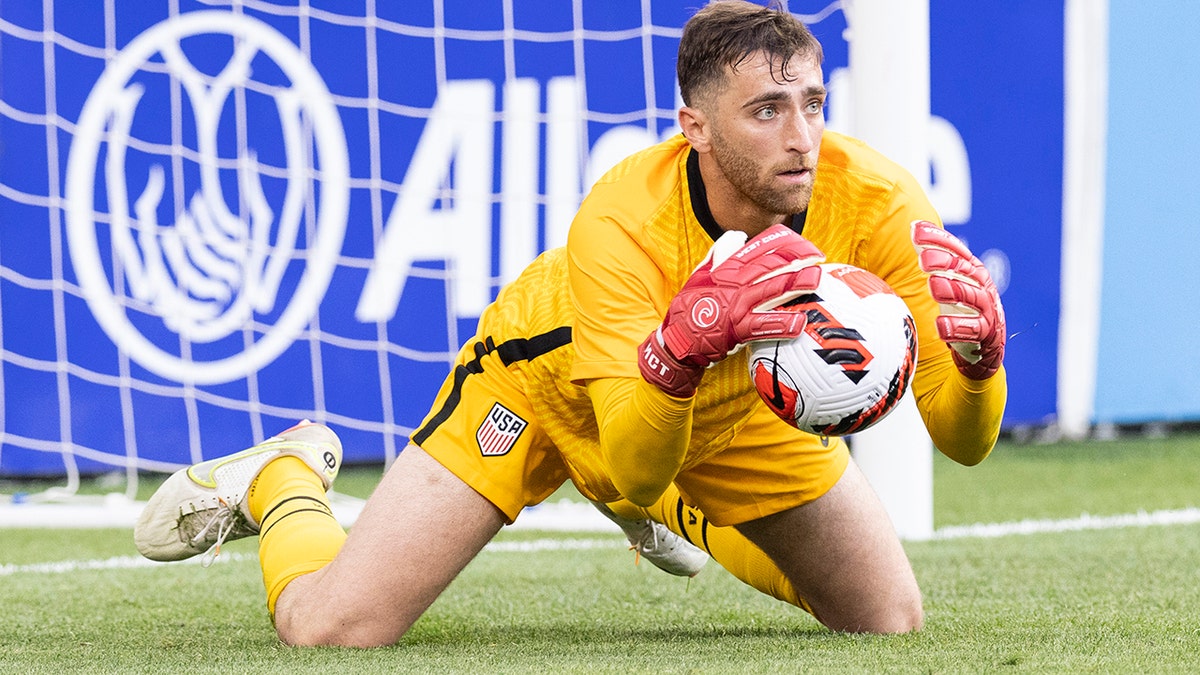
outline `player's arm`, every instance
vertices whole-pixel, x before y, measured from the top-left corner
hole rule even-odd
[[[782,304],[817,287],[821,271],[816,265],[825,258],[813,244],[783,225],[773,225],[747,242],[741,232],[726,232],[714,245],[705,259],[672,300],[661,325],[647,337],[639,349],[638,364],[643,378],[671,396],[684,399],[693,396],[705,370],[752,340],[794,338],[804,330],[806,314],[778,309]]]
[[[649,506],[657,500],[672,482],[682,466],[690,438],[694,398],[674,398],[641,378],[603,378],[588,382],[587,388],[597,417],[601,444],[614,486],[630,501],[640,506]]]
[[[604,384],[588,388],[597,396],[602,445],[616,485],[629,500],[644,507],[654,502],[672,481],[682,465],[690,437],[691,401],[706,369],[752,340],[792,338],[804,330],[805,314],[777,309],[785,302],[817,287],[823,256],[815,246],[786,227],[777,224],[747,242],[741,233],[727,232],[714,245],[705,259],[672,300],[660,326],[649,334],[638,350],[638,363],[643,381],[612,386]],[[642,450],[648,444],[659,449],[650,463]]]
[[[983,460],[995,444],[1007,395],[1006,379],[1002,364],[1006,340],[1004,314],[998,291],[987,270],[962,242],[937,225],[924,221],[912,223],[911,239],[918,252],[920,269],[927,274],[928,293],[937,305],[935,324],[937,337],[949,347],[949,359],[945,354],[927,364],[920,382],[914,382],[914,391],[922,401],[921,409],[934,442],[943,453],[961,463],[971,465]]]
[[[813,265],[821,255],[809,242],[783,227],[771,229],[747,243],[735,233],[725,236],[669,303],[666,316],[635,352],[640,378],[605,377],[585,378],[600,428],[600,444],[614,485],[632,502],[646,506],[658,498],[674,478],[682,464],[690,438],[692,398],[705,369],[749,340],[794,336],[803,329],[804,317],[793,312],[775,311],[776,306],[816,286],[821,271]],[[573,290],[611,299],[612,289],[595,288],[582,265],[576,265]],[[591,296],[588,302],[601,303]]]
[[[572,382],[586,386],[599,430],[603,469],[620,493],[640,504],[651,503],[676,476],[690,439],[692,399],[673,399],[641,378],[635,356],[638,344],[652,327],[658,325],[674,291],[642,243],[616,221],[594,217],[577,219],[570,232],[567,246],[572,300],[575,317],[573,336],[576,358],[571,374]]]
[[[996,371],[984,379],[974,379],[963,372],[984,375],[949,344],[960,339],[961,333],[950,332],[943,338],[939,323],[943,323],[941,303],[934,298],[930,284],[931,273],[922,269],[919,247],[915,249],[913,221],[936,219],[936,213],[915,183],[898,191],[881,224],[863,250],[865,266],[883,277],[906,302],[918,326],[919,361],[911,389],[925,425],[934,444],[942,454],[964,465],[976,465],[990,453],[998,437],[1007,395],[1005,373],[995,351],[989,352],[988,362],[997,365]],[[959,347],[969,353],[975,348],[968,344]],[[961,370],[954,354],[966,366]]]

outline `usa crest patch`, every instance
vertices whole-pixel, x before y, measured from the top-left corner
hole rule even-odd
[[[483,456],[499,456],[509,453],[529,423],[499,403],[495,403],[483,422],[477,430],[476,437],[479,448]]]

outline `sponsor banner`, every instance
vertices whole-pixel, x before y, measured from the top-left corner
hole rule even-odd
[[[521,0],[484,7],[475,2],[381,3],[374,18],[349,9],[133,0],[48,13],[12,2],[0,6],[0,127],[5,145],[0,154],[0,309],[4,408],[0,474],[61,473],[66,465],[94,471],[126,464],[158,470],[238,449],[309,416],[333,424],[345,441],[347,462],[393,458],[421,419],[484,305],[540,251],[560,244],[586,186],[618,159],[675,131],[674,57],[680,28],[697,4],[689,0],[564,3],[551,0]],[[999,10],[931,0],[933,110],[956,161],[933,168],[949,225],[986,259],[1002,281],[1014,339],[1010,346],[1011,422],[1038,420],[1053,412],[1061,189],[1062,3],[1025,3]],[[846,22],[837,2],[791,2],[825,44],[827,77],[846,67]],[[480,450],[504,450],[506,427],[495,422]],[[50,33],[60,37],[48,51],[41,40]],[[1028,39],[1013,43],[1013,25]]]
[[[1056,411],[1058,328],[1060,306],[1064,112],[1064,3],[1056,2],[965,3],[954,0],[930,0],[931,113],[949,122],[962,140],[968,172],[946,179],[964,181],[965,201],[936,203],[950,231],[964,239],[990,270],[1001,291],[1010,338],[1004,355],[1010,393],[1004,419],[1006,425],[1051,422]],[[934,165],[934,183],[940,180]],[[961,202],[967,209],[952,208]]]

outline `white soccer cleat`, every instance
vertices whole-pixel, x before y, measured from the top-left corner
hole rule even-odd
[[[615,513],[606,504],[599,502],[592,502],[596,509],[620,527],[630,542],[630,548],[636,551],[639,558],[645,558],[661,570],[677,576],[693,577],[700,572],[709,559],[708,553],[692,544],[659,522],[649,519],[627,519]]]
[[[339,439],[329,427],[305,421],[252,447],[234,454],[201,462],[171,475],[148,501],[135,526],[134,539],[139,552],[148,559],[159,561],[176,561],[207,553],[209,561],[219,554],[221,543],[259,534],[259,525],[250,515],[246,497],[250,485],[269,461],[282,456],[294,456],[305,462],[321,479],[327,491],[336,477],[342,461],[342,447]]]

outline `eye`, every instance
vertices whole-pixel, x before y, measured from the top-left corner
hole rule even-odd
[[[761,108],[755,115],[756,118],[762,120],[770,120],[775,118],[778,114],[777,110],[772,106]]]
[[[809,102],[805,107],[805,112],[808,114],[818,114],[822,112],[824,108],[825,102],[823,99],[817,99]]]

